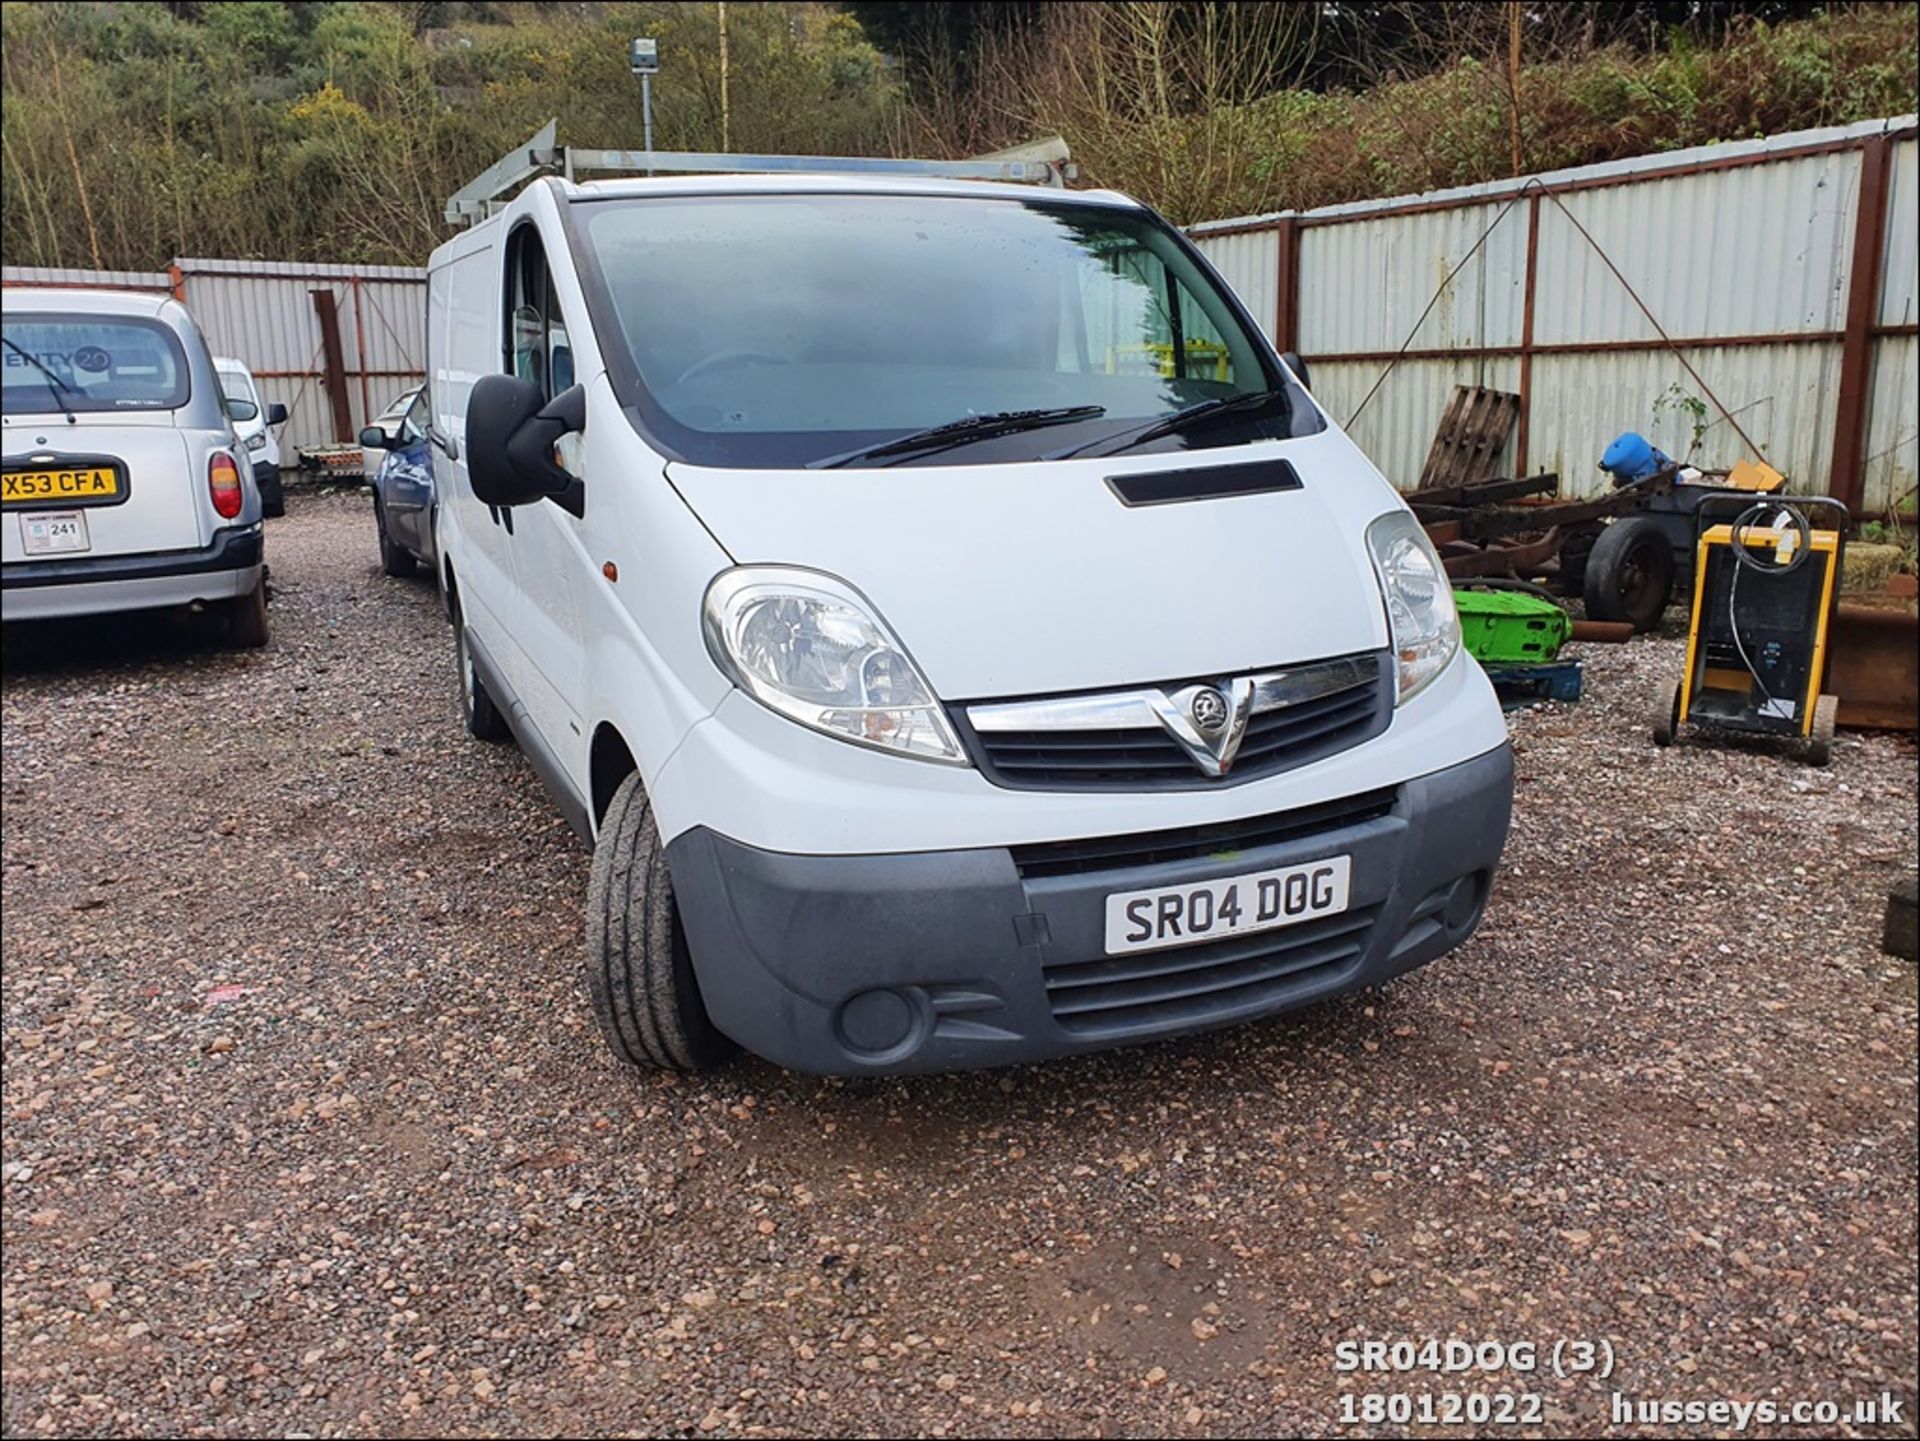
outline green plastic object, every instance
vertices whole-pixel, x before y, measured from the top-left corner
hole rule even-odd
[[[1462,628],[1463,642],[1468,652],[1483,663],[1516,664],[1552,662],[1569,637],[1572,623],[1558,604],[1549,599],[1517,591],[1456,589],[1454,597]]]

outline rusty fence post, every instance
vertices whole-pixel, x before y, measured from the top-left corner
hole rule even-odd
[[[332,289],[328,287],[309,290],[320,327],[324,360],[323,382],[330,400],[335,431],[334,440],[342,443],[353,436],[349,397],[347,387],[336,297]]]
[[[1297,217],[1290,213],[1279,216],[1275,226],[1277,237],[1277,291],[1274,319],[1274,343],[1276,351],[1299,351],[1299,227]]]
[[[1535,332],[1535,304],[1540,213],[1540,195],[1536,192],[1529,199],[1527,245],[1523,286],[1523,311],[1519,366],[1518,392],[1520,399],[1517,425],[1515,475],[1523,477],[1529,474],[1532,361]]]
[[[353,299],[356,346],[363,416],[369,424],[375,415],[371,408],[367,359],[366,338],[362,306],[363,281],[359,275],[350,276]]]
[[[1857,515],[1863,510],[1865,497],[1865,468],[1874,334],[1878,317],[1892,147],[1885,133],[1869,137],[1861,147],[1861,174],[1835,414],[1835,434],[1827,490]]]

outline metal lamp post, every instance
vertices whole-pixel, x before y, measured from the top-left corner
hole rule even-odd
[[[659,69],[658,42],[652,38],[635,37],[630,41],[629,52],[630,70],[640,77],[642,87],[644,147],[649,156],[653,151],[653,142],[650,86],[652,77]]]

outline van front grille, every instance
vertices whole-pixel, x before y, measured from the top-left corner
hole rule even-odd
[[[1062,790],[1214,787],[1239,783],[1314,762],[1375,737],[1386,729],[1393,714],[1393,668],[1382,653],[1367,653],[1218,681],[1181,682],[1126,691],[955,706],[953,717],[972,758],[989,780],[1008,788]],[[1211,774],[1204,750],[1196,749],[1197,732],[1178,734],[1194,697],[1206,690],[1228,706],[1238,686],[1251,696],[1237,752]]]
[[[1202,1025],[1278,1006],[1297,993],[1360,961],[1380,908],[1374,905],[1276,930],[1188,946],[1044,967],[1044,977],[1051,1013],[1061,1029],[1088,1039],[1120,1037],[1166,1028]]]
[[[1329,835],[1389,815],[1397,802],[1398,788],[1387,787],[1290,810],[1227,822],[1142,833],[1012,846],[1012,857],[1022,880],[1120,870],[1181,860],[1230,854]]]

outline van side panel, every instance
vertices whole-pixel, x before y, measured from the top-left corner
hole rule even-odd
[[[583,611],[589,589],[606,587],[586,549],[590,539],[597,545],[603,528],[597,504],[602,488],[600,470],[580,462],[585,446],[578,437],[568,437],[560,446],[587,487],[588,505],[595,508],[593,524],[545,500],[515,508],[510,542],[516,585],[516,608],[512,623],[525,661],[515,685],[529,722],[557,757],[563,770],[578,784],[588,769],[589,729],[578,710],[583,690],[583,657],[589,622]],[[522,263],[516,257],[532,251],[542,254],[553,284],[544,304],[552,323],[565,326],[577,381],[592,382],[594,373],[578,371],[578,357],[593,347],[573,342],[575,332],[589,339],[584,305],[567,305],[563,283],[570,260],[543,193],[528,196],[534,214],[506,223],[504,253],[509,274]],[[508,305],[508,275],[502,274],[502,306]],[[543,376],[558,368],[549,361],[538,372]],[[617,481],[617,468],[609,466],[605,478]],[[562,385],[556,378],[546,383],[549,393]]]
[[[437,253],[429,275],[428,319],[431,423],[436,434],[452,442],[451,451],[436,444],[431,450],[443,528],[451,535],[445,550],[454,567],[464,618],[514,683],[518,668],[510,618],[515,593],[508,536],[496,511],[477,501],[469,480],[466,447],[467,404],[475,381],[499,368],[501,324],[498,290],[500,225],[491,224]]]
[[[663,463],[645,452],[603,373],[588,387],[589,425],[584,444],[589,513],[595,522],[579,595],[584,645],[582,707],[588,733],[603,720],[618,728],[650,790],[678,746],[734,689],[706,652],[699,605],[709,582],[732,562],[667,482]],[[592,791],[584,749],[576,782],[584,794]],[[618,581],[606,580],[598,565],[612,561]]]

